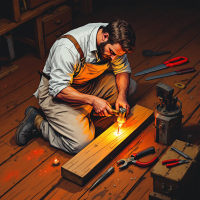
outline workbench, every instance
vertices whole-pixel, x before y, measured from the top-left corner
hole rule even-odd
[[[72,26],[72,10],[70,6],[63,6],[66,5],[71,5],[73,9],[75,9],[75,5],[80,4],[81,6],[80,11],[85,14],[90,14],[92,11],[92,0],[43,0],[43,2],[35,1],[32,0],[33,3],[34,4],[42,4],[38,6],[34,5],[29,5],[30,9],[25,10],[22,12],[19,5],[19,0],[11,0],[11,4],[8,4],[5,9],[11,12],[10,17],[0,19],[0,37],[7,33],[24,25],[26,27],[20,30],[17,36],[15,35],[13,39],[29,45],[35,48],[36,50],[37,57],[41,59],[45,57],[46,53],[49,51],[55,40],[63,34],[71,30]],[[13,65],[3,67],[0,71],[0,79],[17,70],[21,66]],[[32,37],[26,36],[27,35],[22,33],[26,28],[31,30],[33,33],[31,33]],[[35,23],[31,24],[33,20]],[[27,0],[27,3],[31,1]]]
[[[24,23],[34,18],[35,20],[35,41],[26,39],[24,41],[32,46],[35,46],[36,48],[37,55],[39,58],[43,58],[45,55],[44,37],[42,23],[42,14],[52,8],[56,6],[65,2],[67,1],[65,0],[52,0],[35,8],[31,10],[28,10],[23,13],[20,15],[19,5],[19,1],[17,0],[13,0],[13,4],[14,10],[13,8],[16,18],[17,22],[15,22],[9,19],[1,19],[0,22],[0,36],[1,36],[10,31],[14,29]]]

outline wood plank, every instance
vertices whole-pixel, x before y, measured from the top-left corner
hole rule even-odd
[[[142,175],[141,181],[136,185],[138,186],[133,187],[129,192],[127,195],[127,196],[126,200],[141,199],[146,200],[144,199],[149,199],[149,194],[152,189],[153,191],[153,184],[152,186],[153,180],[153,179],[150,174],[151,169],[150,171],[148,171],[143,177]]]
[[[72,157],[72,155],[67,154],[64,152],[59,151],[55,151],[55,153],[51,155],[48,159],[36,168],[27,176],[13,188],[1,198],[2,200],[13,199],[40,199],[50,190],[57,184],[62,180],[61,173],[61,167],[59,167]],[[59,159],[61,165],[57,166],[53,166],[52,163],[55,158]]]
[[[62,176],[82,186],[104,165],[107,161],[129,141],[139,132],[144,125],[148,123],[151,118],[153,114],[153,111],[140,106],[136,104],[131,110],[126,122],[123,127],[120,131],[120,134],[117,133],[118,128],[117,123],[114,124],[108,129],[93,141],[86,147],[69,161],[69,162],[62,166]]]
[[[31,97],[31,98],[23,102],[24,103],[19,105],[14,109],[12,109],[4,114],[0,116],[0,128],[1,126],[0,133],[0,137],[7,134],[10,131],[18,126],[23,119],[24,117],[24,112],[27,107],[31,105],[36,107],[39,108],[38,101],[39,100],[34,97]]]
[[[19,22],[21,19],[20,9],[19,4],[19,0],[12,0],[12,6],[13,14],[13,18],[14,22]]]
[[[46,2],[50,0],[27,0],[27,5],[29,9],[33,9],[34,8],[41,5],[42,4],[46,3]]]
[[[41,60],[37,58],[35,54],[29,54],[13,62],[12,64],[15,64],[20,66],[20,70],[18,70],[14,73],[13,73],[1,80],[0,89],[0,97],[1,99],[4,95],[5,96],[16,89],[29,82],[33,79],[37,77],[38,77],[38,82],[40,79],[40,77],[37,71],[43,68],[45,64],[47,56],[43,59]]]
[[[28,84],[26,84],[21,87],[20,87],[11,93],[1,98],[0,112],[0,116],[17,106],[24,102],[26,100],[34,96],[33,95],[37,89],[39,85],[39,80],[37,76],[35,79],[31,80],[30,81]]]
[[[24,147],[18,146],[15,141],[15,135],[16,129],[14,129],[4,136],[0,138],[0,148],[1,154],[0,161],[0,165],[4,164],[2,163],[4,162],[10,158]]]
[[[187,135],[192,135],[191,142],[191,144],[194,144],[200,146],[200,133],[199,135],[200,131],[200,106],[198,106],[195,112],[195,113],[192,114],[192,116],[190,116],[189,120],[185,122],[183,129],[182,127],[182,131],[181,140],[182,140],[186,142],[187,142]]]
[[[56,151],[55,149],[49,146],[48,142],[45,142],[39,138],[37,141],[33,141],[32,143],[22,150],[16,155],[11,158],[5,163],[1,166],[0,177],[0,197],[4,195],[8,190],[14,186],[30,173],[30,172],[36,168],[49,157]]]
[[[182,15],[175,20],[171,25],[167,27],[162,30],[151,39],[149,37],[149,40],[145,43],[141,45],[137,45],[136,51],[135,51],[132,56],[128,55],[129,62],[131,66],[132,70],[131,78],[132,77],[136,82],[144,76],[140,76],[134,77],[134,74],[138,72],[146,69],[160,64],[165,60],[169,59],[172,55],[179,51],[183,46],[189,42],[200,33],[200,29],[198,25],[200,22],[200,13],[194,10],[189,10],[189,11],[182,16]],[[151,49],[154,51],[162,51],[169,50],[173,53],[169,54],[166,54],[159,57],[160,56],[154,56],[150,57],[144,56],[142,55],[142,51],[145,49]],[[143,58],[143,60],[141,63],[141,58]],[[169,33],[169,29],[170,31],[171,29],[170,34]],[[147,30],[142,30],[145,31]]]
[[[39,58],[43,58],[45,57],[45,53],[44,38],[42,23],[42,21],[41,16],[37,16],[39,17],[36,17],[35,22],[35,28],[34,26],[35,34],[35,43],[36,47],[37,55]]]
[[[80,8],[82,13],[85,14],[91,14],[93,11],[93,7],[92,0],[83,0],[79,1],[81,2],[81,8]]]
[[[14,72],[20,68],[19,65],[14,64],[4,67],[2,67],[0,71],[0,79],[1,79],[5,77]]]
[[[15,28],[21,24],[37,16],[51,8],[66,1],[67,0],[52,0],[32,10],[28,10],[21,15],[21,21],[20,21],[17,23],[13,22],[10,20],[4,19],[0,19],[0,36],[11,30]]]
[[[35,46],[35,41],[29,38],[21,37],[14,37],[14,40],[16,40],[29,45],[35,47],[36,45]]]

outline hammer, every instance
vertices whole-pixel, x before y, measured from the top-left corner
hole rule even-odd
[[[113,115],[116,115],[117,116],[117,120],[119,128],[126,122],[127,112],[127,110],[125,108],[121,107],[120,106],[119,111],[114,109],[112,109],[113,113],[113,114],[108,115],[107,117],[109,117]],[[100,116],[98,113],[94,112],[93,111],[93,116]]]

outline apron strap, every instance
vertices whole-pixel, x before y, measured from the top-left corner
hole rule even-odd
[[[83,65],[85,61],[85,58],[82,50],[76,39],[72,36],[70,35],[64,35],[60,37],[59,36],[58,40],[62,38],[68,38],[75,46],[80,55],[80,59]]]

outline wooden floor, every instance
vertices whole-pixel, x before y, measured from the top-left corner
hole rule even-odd
[[[39,60],[34,53],[30,52],[13,62],[20,65],[20,69],[1,80],[0,81],[0,150],[1,154],[0,159],[0,195],[1,199],[68,199],[76,200],[91,199],[125,199],[129,200],[134,199],[149,199],[149,194],[153,187],[153,180],[150,174],[152,168],[141,168],[131,164],[128,169],[121,171],[118,170],[116,163],[120,158],[129,157],[132,153],[154,145],[156,152],[154,155],[150,155],[140,160],[142,161],[150,159],[156,155],[160,158],[164,154],[168,147],[154,142],[154,123],[153,121],[123,149],[83,187],[81,187],[61,177],[61,166],[73,157],[48,145],[50,144],[42,138],[34,138],[27,146],[21,147],[16,145],[14,137],[16,129],[19,124],[23,119],[25,109],[30,105],[38,107],[37,99],[32,95],[37,89],[39,82],[39,77],[37,70],[43,68],[46,58]],[[186,141],[188,134],[192,134],[192,143],[200,146],[200,35],[200,5],[194,2],[184,0],[180,1],[130,0],[94,1],[94,12],[90,15],[75,15],[73,24],[74,28],[91,22],[109,22],[116,17],[124,19],[131,23],[135,30],[137,38],[136,45],[137,47],[135,52],[132,56],[128,56],[132,71],[131,77],[137,82],[138,86],[133,105],[138,104],[148,108],[154,110],[158,100],[155,94],[155,85],[160,82],[167,84],[174,88],[174,94],[182,101],[183,107],[182,111],[184,115],[181,140]],[[177,56],[183,56],[188,57],[189,62],[183,65],[153,73],[155,75],[168,72],[187,67],[195,67],[196,71],[192,73],[182,75],[178,75],[150,81],[144,80],[151,75],[133,77],[133,75],[137,72],[157,65],[168,59],[176,57]],[[111,165],[115,168],[115,172],[107,179],[91,192],[88,190],[92,184],[103,172],[107,170]],[[199,186],[200,179],[197,178],[189,184],[187,199],[200,199]],[[170,50],[171,54],[149,57],[142,56],[142,50],[149,49],[156,51]],[[56,156],[60,161],[62,165],[55,167],[52,166],[52,161]],[[182,90],[174,86],[175,82],[185,84],[186,88]],[[196,86],[188,95],[187,91],[194,86]],[[109,125],[107,124],[101,128],[106,129]]]

